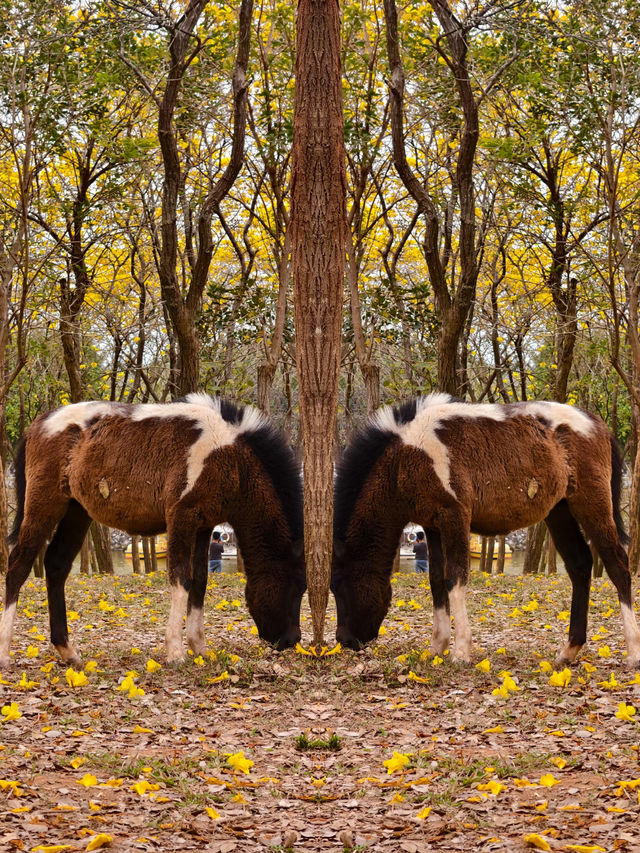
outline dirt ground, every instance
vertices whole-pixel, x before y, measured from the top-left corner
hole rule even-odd
[[[465,667],[430,656],[431,598],[423,576],[401,575],[394,582],[394,599],[378,643],[361,653],[300,649],[279,654],[260,643],[245,608],[241,576],[220,575],[208,586],[206,618],[209,654],[175,669],[165,666],[162,645],[168,598],[164,573],[144,577],[72,578],[68,585],[69,627],[86,664],[84,674],[68,672],[55,661],[48,644],[46,597],[43,581],[29,580],[20,601],[12,668],[0,678],[0,852],[109,849],[114,851],[199,850],[213,853],[267,851],[523,851],[529,849],[640,852],[640,674],[626,668],[616,593],[605,579],[593,582],[589,645],[571,672],[553,673],[551,663],[567,629],[570,594],[567,578],[473,577],[469,600],[474,637],[474,663]],[[305,610],[302,643],[309,643],[310,620]],[[326,634],[333,637],[335,622],[330,610]]]

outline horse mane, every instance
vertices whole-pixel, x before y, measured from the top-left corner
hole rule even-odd
[[[280,430],[263,416],[263,420],[261,424],[243,431],[240,436],[248,445],[263,466],[281,503],[293,541],[301,540],[303,536],[303,499],[300,467],[293,450]]]

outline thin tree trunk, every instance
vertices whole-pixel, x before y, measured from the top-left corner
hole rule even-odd
[[[337,409],[346,235],[346,183],[340,47],[340,14],[337,0],[299,0],[298,9],[296,51],[296,83],[294,105],[292,198],[292,260],[301,429],[304,467],[304,513],[306,569],[315,644],[322,643],[331,571],[333,514],[333,469],[335,424]]]
[[[149,537],[149,546],[151,563],[152,571],[157,573],[158,567],[157,558],[156,541],[156,537]]]
[[[496,539],[492,536],[487,538],[486,565],[486,571],[489,575],[493,573],[493,560],[495,548]]]
[[[90,571],[89,548],[89,537],[85,535],[85,538],[81,547],[80,556],[80,574],[89,576]]]
[[[547,572],[549,575],[553,575],[557,574],[557,552],[553,540],[550,535],[548,538],[547,565]]]
[[[480,564],[479,568],[480,572],[487,573],[487,539],[483,536],[481,539],[481,545]]]
[[[543,522],[528,528],[527,539],[527,545],[523,570],[523,574],[536,574],[540,572],[545,538],[547,529]]]
[[[505,565],[506,545],[506,540],[505,536],[498,536],[498,551],[496,565],[495,570],[495,574],[504,574]]]
[[[144,564],[145,568],[145,574],[152,573],[153,569],[150,550],[149,537],[144,536],[146,537],[142,537],[143,555]]]
[[[133,574],[140,574],[140,566],[139,543],[140,540],[138,536],[132,536],[131,543],[132,567]]]
[[[97,568],[99,574],[114,574],[114,570],[109,538],[108,528],[94,521],[90,527],[91,538],[93,545]]]

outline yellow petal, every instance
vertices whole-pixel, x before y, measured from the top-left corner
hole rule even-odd
[[[406,765],[410,763],[410,756],[394,751],[392,757],[384,761],[383,764],[387,769],[388,775],[403,769]]]
[[[78,784],[88,787],[96,786],[98,783],[97,777],[92,774],[88,773],[83,776],[83,779],[78,780]]]
[[[106,833],[100,833],[92,838],[88,843],[85,849],[89,851],[95,850],[104,847],[109,846],[113,840],[113,836]]]
[[[528,845],[541,850],[549,851],[552,849],[548,842],[541,836],[534,833],[525,836],[524,840]]]
[[[431,807],[427,806],[426,806],[416,814],[416,816],[419,820],[423,820],[427,818],[429,815],[431,811]]]
[[[235,770],[239,770],[248,775],[250,771],[250,768],[254,766],[254,762],[252,760],[245,758],[243,750],[227,756],[227,763]]]
[[[221,818],[221,816],[219,812],[214,808],[210,807],[206,807],[206,812],[210,819],[213,820],[217,820]]]
[[[539,781],[539,784],[546,787],[552,787],[557,784],[560,784],[559,780],[556,780],[551,773],[542,775]]]

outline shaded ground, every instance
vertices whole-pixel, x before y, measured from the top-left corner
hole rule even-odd
[[[640,675],[625,670],[616,595],[607,581],[594,582],[589,645],[566,685],[552,686],[545,661],[552,661],[568,625],[569,589],[566,578],[491,578],[475,573],[470,600],[476,666],[462,667],[429,656],[431,601],[425,579],[403,574],[394,584],[394,600],[379,644],[360,654],[343,652],[319,658],[293,651],[277,654],[258,642],[243,603],[242,578],[222,575],[209,587],[206,616],[210,655],[177,669],[146,670],[149,659],[163,664],[162,639],[168,603],[164,576],[71,579],[68,594],[72,634],[84,657],[87,683],[71,687],[48,647],[46,601],[42,581],[30,581],[20,601],[12,671],[3,673],[0,685],[0,850],[85,850],[103,842],[116,851],[194,850],[223,851],[333,851],[526,850],[536,843],[543,849],[640,851]],[[639,708],[636,714],[620,712],[620,702]],[[254,762],[245,774],[241,758]],[[302,632],[311,635],[308,618]]]

